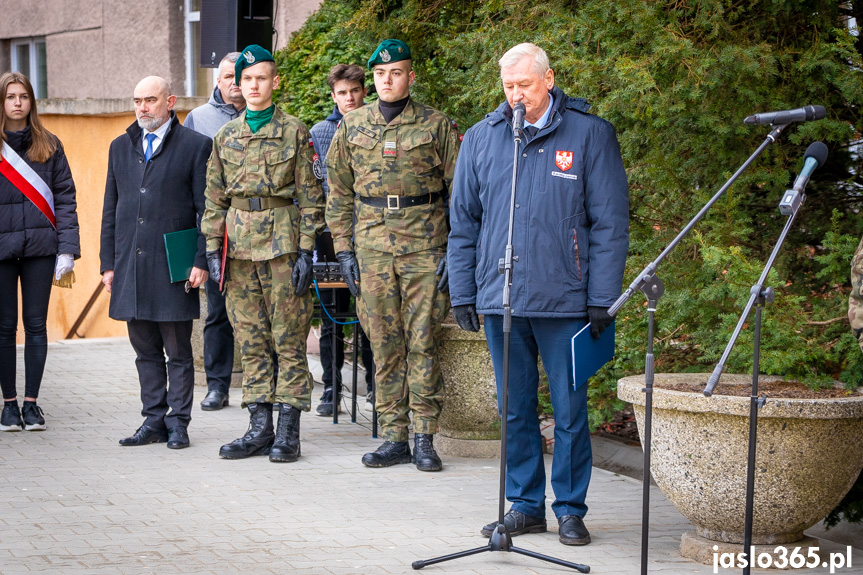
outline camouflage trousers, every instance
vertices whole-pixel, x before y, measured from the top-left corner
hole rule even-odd
[[[439,327],[449,309],[449,296],[437,290],[436,269],[446,250],[446,245],[433,249],[402,255],[366,250],[356,250],[360,271],[360,296],[357,303],[362,326],[370,341],[376,365],[376,409],[383,439],[387,441],[404,441],[408,440],[409,411],[413,411],[413,426],[416,433],[433,434],[437,432],[437,421],[440,414],[443,382],[439,368],[433,359]]]
[[[254,261],[228,258],[226,268],[226,304],[242,355],[243,379],[243,396],[241,408],[253,403],[286,403],[304,411],[310,411],[313,381],[309,371],[306,355],[306,344],[313,312],[313,304],[311,293],[301,297],[294,296],[291,275],[296,256],[286,255],[267,261]],[[274,355],[278,357],[278,373],[275,377]]]

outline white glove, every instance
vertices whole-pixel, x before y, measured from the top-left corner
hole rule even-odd
[[[70,254],[57,254],[54,276],[55,280],[60,280],[62,276],[72,271],[74,267],[74,256]]]

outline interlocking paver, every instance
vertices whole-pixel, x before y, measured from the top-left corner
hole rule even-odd
[[[201,412],[198,405],[206,390],[197,388],[190,433],[192,447],[174,452],[161,444],[123,449],[116,442],[132,432],[141,422],[134,354],[126,339],[69,341],[50,345],[40,404],[44,408],[49,429],[43,432],[0,433],[0,575],[47,573],[58,575],[125,575],[179,573],[184,575],[279,574],[363,575],[411,573],[411,562],[485,545],[478,529],[497,515],[498,462],[446,457],[443,473],[425,474],[408,465],[379,470],[364,469],[359,458],[380,443],[370,435],[370,414],[358,408],[358,424],[350,424],[350,413],[342,412],[339,425],[307,413],[301,418],[302,458],[294,464],[272,464],[265,457],[238,461],[219,460],[218,447],[245,432],[248,413],[239,409],[239,391],[232,390],[231,406],[219,412]],[[518,537],[513,543],[523,548],[592,566],[592,573],[638,573],[640,564],[641,517],[641,483],[595,468],[589,495],[587,524],[595,541],[588,547],[574,548],[559,545],[553,520],[547,534]],[[712,568],[683,559],[677,553],[680,534],[692,527],[656,489],[652,490],[650,571],[671,575],[712,573]],[[484,553],[424,568],[424,572],[457,575],[492,573],[559,574],[569,570],[516,554]],[[19,347],[19,366],[23,366],[23,349]],[[813,568],[807,574],[827,573]]]

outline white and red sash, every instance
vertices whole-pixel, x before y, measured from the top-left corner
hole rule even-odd
[[[53,193],[45,182],[7,143],[3,142],[2,151],[3,161],[0,161],[0,173],[4,176],[20,191],[45,215],[56,230]]]

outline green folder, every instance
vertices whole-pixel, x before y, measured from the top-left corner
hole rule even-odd
[[[167,259],[171,283],[183,281],[189,279],[194,262],[198,247],[198,231],[196,227],[190,229],[167,233],[164,234],[164,239],[167,255]]]

